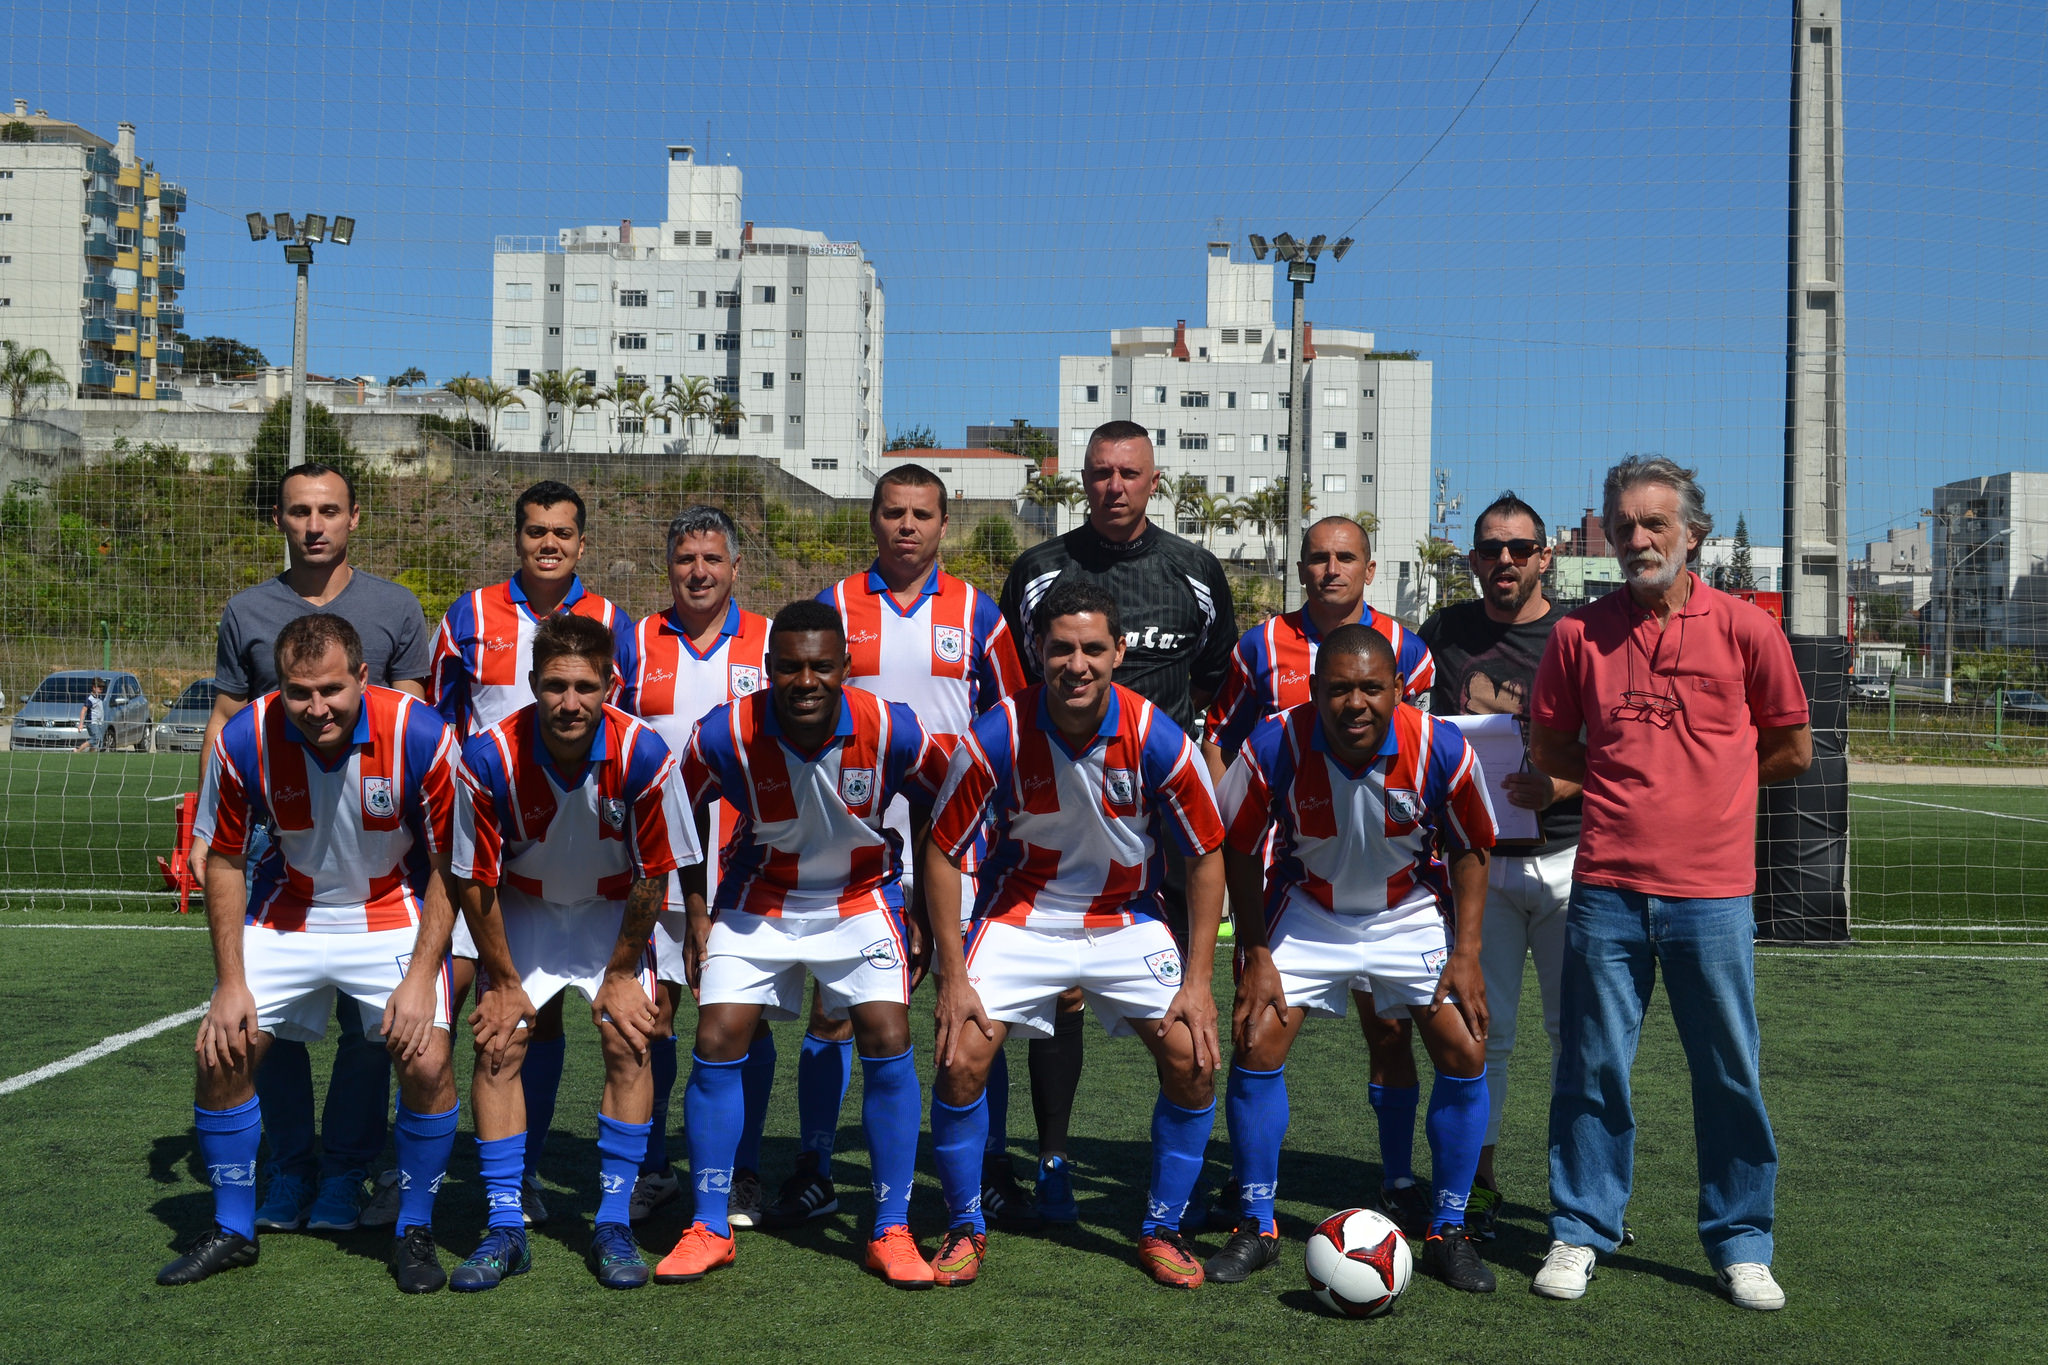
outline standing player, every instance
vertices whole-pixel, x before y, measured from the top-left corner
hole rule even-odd
[[[279,689],[272,644],[285,624],[313,612],[345,618],[357,632],[371,684],[425,698],[432,644],[420,604],[407,588],[352,565],[349,545],[361,515],[347,474],[324,464],[306,463],[287,469],[280,479],[271,517],[286,542],[285,572],[233,595],[223,609],[217,632],[216,699],[202,748],[200,782],[221,728],[253,699]],[[397,1215],[396,1172],[386,1174],[370,1207],[360,1208],[365,1178],[385,1146],[391,1063],[386,1050],[361,1034],[362,1011],[342,992],[335,999],[339,1034],[316,1147],[313,1082],[308,1051],[296,1038],[274,1038],[256,1079],[273,1174],[254,1221],[258,1230],[350,1230],[363,1221],[387,1224]],[[243,855],[249,890],[270,843],[270,831],[260,819],[249,831]],[[205,886],[205,846],[196,842],[191,853],[193,875]]]
[[[1140,1263],[1161,1284],[1189,1288],[1203,1283],[1203,1267],[1179,1229],[1213,1123],[1213,1072],[1219,1061],[1210,975],[1223,892],[1220,825],[1206,769],[1188,736],[1159,709],[1111,680],[1125,653],[1118,603],[1100,587],[1084,582],[1058,585],[1039,602],[1033,638],[1047,676],[976,721],[951,760],[924,863],[938,984],[933,1140],[948,1209],[948,1229],[931,1266],[937,1283],[960,1286],[976,1280],[987,1250],[980,1174],[988,1116],[983,1082],[1011,1026],[1040,1038],[1051,1033],[1061,994],[1079,988],[1111,1035],[1135,1033],[1153,1054],[1161,1087],[1152,1113],[1153,1172],[1140,1239]],[[1160,891],[1169,839],[1186,860],[1190,947],[1185,959],[1164,924]],[[987,825],[994,831],[980,877],[974,924],[964,943],[943,930],[957,912],[957,866]]]
[[[1217,782],[1258,721],[1313,699],[1312,675],[1321,640],[1346,624],[1359,623],[1384,636],[1394,650],[1403,700],[1420,703],[1428,697],[1436,675],[1430,650],[1416,634],[1363,601],[1376,570],[1369,536],[1356,521],[1334,516],[1319,520],[1304,531],[1297,571],[1305,590],[1302,609],[1277,616],[1246,632],[1232,653],[1230,674],[1206,716],[1204,755]],[[1413,1237],[1423,1236],[1431,1210],[1412,1170],[1413,1137],[1420,1096],[1408,1017],[1383,1017],[1363,990],[1355,999],[1369,1054],[1369,1101],[1376,1117],[1383,1174],[1379,1203]]]
[[[653,1102],[648,1048],[657,1030],[652,932],[673,871],[700,858],[681,777],[667,747],[652,729],[602,701],[613,686],[613,639],[602,624],[581,616],[555,616],[540,624],[532,642],[534,703],[468,741],[464,749],[452,869],[479,956],[473,1097],[490,1229],[482,1245],[450,1278],[455,1290],[488,1290],[531,1265],[522,1217],[525,1103],[519,1076],[536,1010],[575,987],[590,1001],[602,1048],[606,1076],[598,1123],[601,1197],[589,1252],[590,1267],[606,1288],[641,1288],[649,1276],[628,1224],[628,1206],[648,1141]]]
[[[870,568],[819,594],[846,624],[851,664],[847,682],[911,708],[936,744],[949,755],[974,718],[1024,685],[1015,643],[995,602],[937,566],[948,515],[946,486],[940,477],[921,465],[904,463],[883,474],[872,492],[870,518],[878,555]],[[768,1213],[769,1226],[795,1224],[837,1207],[830,1175],[831,1153],[850,1070],[851,1030],[826,1018],[816,995],[797,1075],[802,1151],[797,1169]],[[982,1196],[984,1213],[1004,1227],[1030,1227],[1038,1222],[1030,1201],[1018,1187],[1007,1154],[1008,1068],[999,1050],[990,1075],[990,1128]],[[900,798],[888,810],[889,827],[908,841],[908,804]],[[961,867],[970,880],[978,865],[978,850],[970,850]],[[971,879],[962,889],[967,909],[972,909]],[[915,868],[905,867],[905,885],[912,886]]]
[[[620,641],[630,637],[631,619],[603,597],[587,592],[575,570],[586,549],[586,508],[579,494],[567,485],[550,479],[527,488],[515,500],[515,551],[519,567],[509,580],[466,593],[451,604],[434,641],[431,699],[461,741],[483,732],[534,701],[530,686],[532,641],[540,623],[558,613],[586,617],[602,623]],[[548,1216],[538,1169],[556,1101],[565,1053],[560,1003],[545,1005],[532,1029],[521,1077],[526,1090],[527,1142],[525,1163],[526,1217],[529,1224],[545,1223]],[[475,951],[464,925],[458,924],[454,940],[456,1000],[468,991]]]
[[[1327,635],[1315,667],[1316,701],[1262,721],[1239,751],[1222,785],[1221,804],[1230,835],[1226,855],[1242,965],[1234,1007],[1229,1124],[1244,1221],[1207,1268],[1219,1281],[1239,1281],[1278,1258],[1278,1237],[1273,1208],[1288,1110],[1284,1060],[1308,1013],[1342,1016],[1346,992],[1365,991],[1383,1012],[1411,1015],[1437,1071],[1427,1123],[1435,1188],[1421,1265],[1455,1289],[1491,1293],[1496,1283],[1465,1232],[1464,1212],[1485,1129],[1487,1008],[1478,960],[1493,821],[1477,760],[1458,730],[1400,702],[1402,683],[1390,642],[1367,626],[1352,623]],[[1446,911],[1453,906],[1457,922],[1447,935]]]
[[[863,1118],[874,1176],[875,1214],[865,1264],[898,1288],[927,1288],[933,1277],[907,1225],[920,1121],[920,1089],[910,1047],[907,1005],[925,932],[907,916],[900,880],[900,838],[884,827],[884,812],[898,794],[912,796],[914,833],[921,844],[927,808],[944,778],[945,758],[907,707],[843,685],[848,665],[844,630],[836,613],[816,600],[789,604],[775,617],[769,644],[770,689],[714,709],[700,722],[682,769],[698,807],[723,796],[741,815],[724,853],[714,918],[706,909],[700,874],[687,876],[691,936],[686,958],[700,997],[694,1060],[685,1095],[686,1124],[696,1199],[694,1221],[655,1272],[658,1283],[691,1282],[735,1259],[726,1203],[743,1116],[741,1067],[761,1019],[799,1017],[806,972],[818,979],[829,1015],[850,1015],[864,1070]]]
[[[619,708],[647,721],[676,756],[686,752],[699,720],[714,707],[748,696],[765,687],[768,619],[739,607],[732,597],[740,561],[737,529],[724,511],[702,504],[687,507],[670,522],[667,539],[671,608],[641,620],[619,655]],[[688,915],[680,875],[672,875],[654,936],[660,993],[656,1034],[651,1046],[654,1101],[648,1148],[628,1211],[635,1223],[680,1196],[681,1188],[668,1160],[667,1135],[671,1098],[678,1070],[673,1018],[688,977],[684,963]],[[776,1064],[775,1040],[765,1024],[756,1033],[741,1071],[745,1114],[729,1200],[728,1220],[734,1227],[752,1227],[760,1214],[759,1147]],[[718,853],[737,816],[723,800],[713,807],[703,847],[707,884],[716,889]]]
[[[1488,1128],[1468,1211],[1468,1229],[1483,1240],[1493,1239],[1501,1200],[1495,1161],[1526,960],[1533,957],[1554,1068],[1557,1055],[1566,921],[1582,808],[1580,784],[1529,768],[1500,778],[1511,803],[1537,812],[1538,839],[1497,843],[1490,859],[1481,964],[1493,1021],[1487,1040]],[[1469,563],[1480,587],[1481,598],[1444,607],[1423,624],[1422,633],[1439,665],[1431,710],[1436,714],[1506,713],[1526,719],[1537,667],[1565,611],[1545,598],[1541,581],[1551,562],[1543,520],[1534,508],[1507,491],[1478,515]]]
[[[1224,683],[1237,633],[1230,581],[1212,553],[1151,523],[1146,512],[1162,481],[1147,429],[1129,421],[1113,421],[1094,429],[1083,457],[1082,482],[1090,514],[1083,525],[1025,550],[1015,561],[1001,593],[1002,612],[1019,649],[1027,681],[1043,681],[1044,671],[1030,643],[1029,627],[1038,605],[1056,585],[1077,580],[1099,586],[1118,603],[1125,626],[1123,662],[1115,681],[1155,705],[1185,732],[1192,733],[1196,719]],[[1031,1040],[1028,1051],[1039,1142],[1037,1209],[1047,1221],[1072,1222],[1079,1218],[1066,1153],[1067,1130],[1083,1064],[1082,997],[1072,992],[1064,1001],[1051,1038]],[[1182,862],[1176,849],[1168,848],[1161,887],[1166,925],[1185,949],[1188,922]]]
[[[401,1200],[391,1266],[401,1292],[432,1292],[445,1284],[431,1230],[433,1204],[453,1143],[459,1108],[450,1064],[448,952],[453,913],[446,868],[455,810],[453,740],[432,710],[406,694],[369,685],[359,635],[344,618],[319,612],[292,620],[276,637],[274,658],[283,685],[235,714],[213,744],[194,830],[209,851],[206,903],[217,977],[212,1003],[198,1030],[195,1114],[199,1150],[215,1192],[215,1225],[158,1275],[160,1285],[185,1285],[257,1260],[254,1174],[261,1131],[253,1080],[275,1036],[320,1039],[338,990],[357,1001],[366,1035],[384,1038],[399,1071],[401,1095],[396,1131]],[[274,836],[249,894],[243,864],[251,829],[265,820]]]

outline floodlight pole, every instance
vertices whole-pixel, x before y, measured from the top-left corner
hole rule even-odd
[[[296,466],[305,462],[307,349],[309,278],[310,262],[300,262],[297,267],[292,388],[292,406],[290,415],[289,436],[290,466]]]
[[[1292,284],[1292,313],[1289,367],[1288,447],[1285,506],[1282,541],[1283,559],[1283,603],[1286,611],[1295,611],[1303,606],[1304,591],[1299,574],[1291,571],[1292,562],[1284,559],[1285,552],[1297,546],[1305,517],[1302,510],[1306,477],[1306,422],[1300,415],[1305,405],[1303,386],[1303,353],[1305,330],[1305,281],[1295,280]]]

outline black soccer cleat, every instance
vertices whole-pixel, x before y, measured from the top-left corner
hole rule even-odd
[[[1453,1289],[1473,1293],[1493,1293],[1497,1287],[1495,1275],[1480,1258],[1476,1242],[1470,1238],[1462,1224],[1445,1226],[1431,1233],[1424,1242],[1421,1268]]]
[[[447,1275],[439,1262],[436,1245],[430,1228],[415,1225],[396,1240],[391,1259],[391,1270],[400,1291],[411,1295],[437,1292],[447,1284]]]
[[[833,1182],[819,1173],[819,1163],[815,1153],[799,1155],[797,1169],[781,1186],[776,1199],[762,1213],[762,1226],[767,1229],[786,1229],[836,1213],[838,1203]]]
[[[1241,1223],[1225,1245],[1205,1262],[1204,1270],[1207,1280],[1228,1284],[1242,1282],[1253,1274],[1274,1264],[1280,1257],[1280,1241],[1277,1235],[1262,1233],[1255,1221],[1247,1220]]]
[[[1007,1153],[990,1153],[985,1157],[982,1179],[981,1206],[987,1224],[1008,1231],[1031,1231],[1042,1227],[1042,1221],[1034,1202],[1017,1181]]]
[[[214,1227],[202,1234],[175,1260],[162,1268],[155,1280],[161,1286],[180,1286],[196,1283],[222,1271],[256,1264],[259,1256],[258,1241]]]
[[[1427,1233],[1433,1210],[1429,1192],[1417,1183],[1412,1182],[1400,1187],[1382,1186],[1378,1208],[1395,1223],[1410,1242],[1421,1241]]]

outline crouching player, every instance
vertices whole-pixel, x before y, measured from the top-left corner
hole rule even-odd
[[[922,843],[930,807],[945,777],[945,757],[908,707],[844,685],[850,661],[841,618],[821,602],[786,605],[772,621],[768,647],[769,689],[713,708],[699,724],[683,762],[683,778],[699,810],[722,796],[740,817],[724,847],[714,915],[706,909],[701,863],[683,876],[691,916],[685,960],[699,999],[692,1072],[685,1090],[685,1121],[695,1194],[694,1221],[654,1273],[658,1283],[692,1282],[735,1259],[727,1205],[744,1118],[743,1069],[759,1020],[799,1018],[807,972],[816,978],[827,1018],[850,1018],[864,1073],[863,1120],[873,1173],[875,1210],[865,1264],[898,1288],[928,1288],[933,1276],[907,1225],[921,1114],[921,1092],[912,1057],[907,1008],[929,933],[905,912],[900,836],[885,829],[884,814],[898,793],[909,799],[914,844]]]
[[[198,1031],[195,1116],[199,1150],[215,1193],[215,1225],[157,1276],[159,1285],[189,1284],[257,1260],[254,1177],[261,1129],[253,1079],[273,1039],[321,1039],[338,990],[360,1003],[366,1035],[383,1037],[398,1070],[401,1094],[395,1133],[401,1197],[391,1268],[402,1292],[432,1292],[445,1284],[431,1230],[433,1206],[452,1147],[459,1109],[450,1065],[448,953],[454,911],[447,873],[455,804],[455,743],[432,708],[399,691],[368,685],[360,638],[344,617],[317,612],[289,622],[273,644],[281,690],[259,698],[224,724],[208,759],[194,833],[208,848],[206,900],[218,984]],[[244,853],[251,830],[267,818],[275,836],[251,887],[245,882]]]
[[[589,1266],[606,1288],[639,1288],[650,1275],[627,1224],[632,1189],[648,1144],[654,1096],[648,1049],[657,1031],[652,930],[673,870],[699,860],[694,827],[675,760],[652,728],[603,702],[613,683],[613,638],[602,622],[561,614],[541,622],[533,637],[530,682],[535,701],[464,744],[452,868],[479,962],[472,1097],[490,1228],[484,1242],[450,1277],[455,1291],[486,1291],[531,1265],[521,1207],[527,1109],[521,1073],[537,1011],[574,986],[591,1004],[606,1071],[598,1124],[600,1200],[589,1250]]]
[[[1354,623],[1326,636],[1314,666],[1314,700],[1260,721],[1225,775],[1219,799],[1229,834],[1225,852],[1240,962],[1227,1107],[1242,1216],[1238,1231],[1206,1268],[1220,1282],[1240,1281],[1279,1256],[1274,1207],[1280,1153],[1289,1117],[1284,1062],[1308,1012],[1341,1018],[1348,991],[1368,992],[1383,1016],[1411,1015],[1436,1070],[1426,1125],[1432,1159],[1435,1202],[1422,1255],[1422,1268],[1460,1291],[1492,1292],[1496,1282],[1466,1234],[1464,1213],[1489,1115],[1484,1050],[1488,1022],[1478,954],[1494,822],[1476,757],[1458,730],[1404,704],[1393,649],[1383,635]],[[1261,866],[1269,829],[1274,837],[1270,866]],[[1447,934],[1445,906],[1455,905],[1455,931]],[[1449,863],[1434,852],[1441,838]]]
[[[1054,587],[1037,607],[1032,625],[1047,681],[1025,688],[976,720],[953,754],[926,852],[923,881],[932,924],[949,925],[957,920],[958,864],[986,824],[992,832],[980,875],[973,927],[964,938],[934,934],[938,1067],[930,1122],[950,1224],[932,1264],[937,1283],[960,1286],[976,1279],[987,1250],[981,1176],[988,1117],[985,1077],[1010,1028],[1050,1038],[1059,996],[1077,986],[1111,1035],[1136,1034],[1154,1056],[1161,1086],[1152,1121],[1153,1170],[1139,1247],[1142,1265],[1160,1283],[1188,1288],[1203,1283],[1203,1268],[1179,1229],[1213,1124],[1213,1075],[1219,1059],[1210,974],[1223,895],[1222,829],[1206,768],[1183,730],[1145,699],[1111,680],[1126,650],[1117,601],[1099,587],[1078,581]],[[1163,841],[1169,837],[1186,857],[1190,955],[1183,961],[1162,916]]]

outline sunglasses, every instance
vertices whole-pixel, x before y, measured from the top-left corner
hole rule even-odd
[[[1543,543],[1535,539],[1518,538],[1510,540],[1487,539],[1475,543],[1473,554],[1485,561],[1497,561],[1503,550],[1507,551],[1516,564],[1524,563],[1543,548]]]

